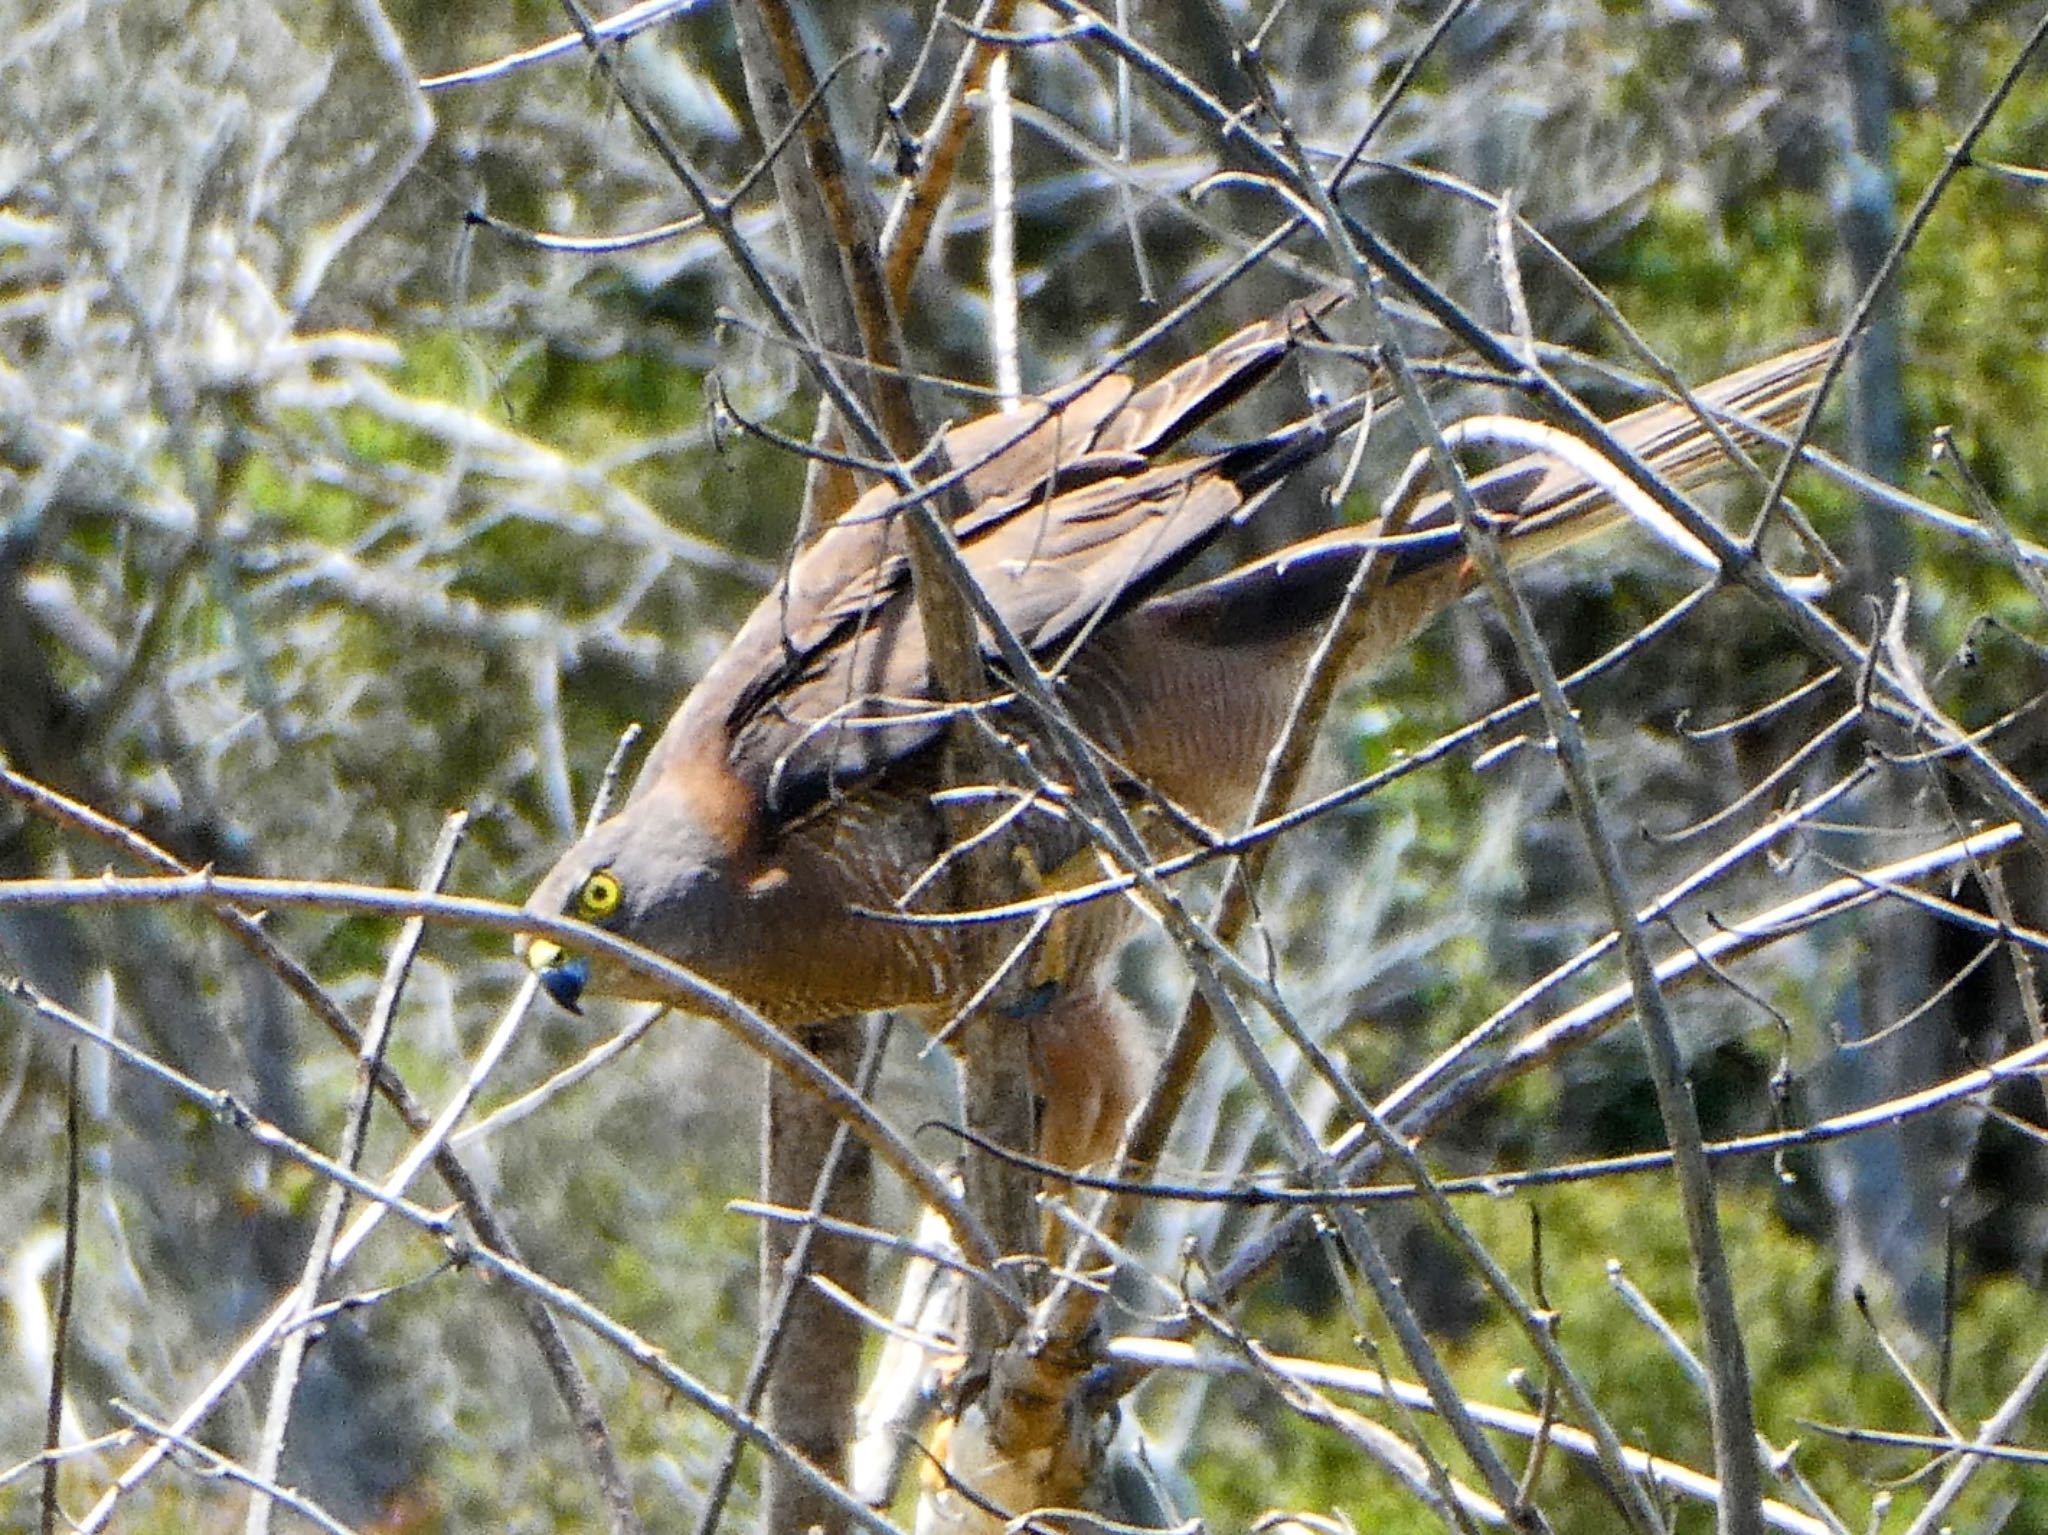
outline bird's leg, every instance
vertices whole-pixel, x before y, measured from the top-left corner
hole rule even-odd
[[[1038,1147],[1043,1160],[1074,1170],[1111,1162],[1154,1060],[1141,1018],[1113,989],[1104,975],[1094,974],[1055,984],[1042,1010],[1030,1018],[1034,1085],[1042,1100]]]
[[[1140,1016],[1117,996],[1108,977],[1111,960],[1127,934],[1119,917],[1098,903],[1057,914],[1032,950],[1026,988],[1005,1011],[1030,1031],[1033,1086],[1040,1100],[1036,1144],[1040,1159],[1073,1171],[1112,1160],[1153,1060]],[[1056,870],[1042,871],[1030,846],[1021,844],[1012,850],[1025,889],[1038,896],[1074,887],[1102,874],[1096,859],[1086,852],[1069,858]]]

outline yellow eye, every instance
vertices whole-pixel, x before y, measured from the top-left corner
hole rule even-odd
[[[617,878],[607,871],[600,870],[589,875],[577,896],[577,915],[585,920],[598,921],[611,916],[618,908],[622,898],[622,889]]]

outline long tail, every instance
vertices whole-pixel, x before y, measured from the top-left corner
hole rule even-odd
[[[1566,455],[1598,458],[1595,449],[1559,433],[1560,456],[1536,453],[1476,479],[1473,488],[1479,506],[1511,523],[1504,529],[1518,561],[1534,558],[1604,530],[1627,512],[1605,486],[1596,483]],[[1834,344],[1822,341],[1789,351],[1714,381],[1694,392],[1702,407],[1722,422],[1732,441],[1746,450],[1764,441],[1760,431],[1781,432],[1793,425],[1811,400]],[[1688,406],[1667,402],[1617,419],[1609,428],[1619,443],[1658,475],[1687,490],[1732,474],[1738,467]],[[1404,525],[1409,529],[1456,531],[1449,496],[1437,492],[1419,504]]]
[[[1389,538],[1377,521],[1316,536],[1211,581],[1152,602],[1152,614],[1188,639],[1240,642],[1312,630],[1334,612],[1363,556],[1383,549],[1390,561],[1386,588],[1372,602],[1391,644],[1467,590],[1469,575],[1450,497],[1437,491],[1413,501]],[[1469,482],[1477,504],[1493,518],[1514,563],[1526,563],[1602,531],[1631,513],[1648,517],[1648,508],[1628,505],[1584,467],[1599,460],[1587,446],[1558,433],[1553,451],[1530,453]],[[1796,349],[1706,384],[1694,395],[1723,425],[1731,439],[1746,450],[1794,423],[1814,394],[1833,343],[1821,342]],[[1687,489],[1727,476],[1737,467],[1714,436],[1688,407],[1669,402],[1637,411],[1610,424],[1620,443],[1657,474]],[[1481,442],[1489,435],[1484,422],[1451,435]],[[1684,537],[1666,526],[1662,535],[1676,542]]]

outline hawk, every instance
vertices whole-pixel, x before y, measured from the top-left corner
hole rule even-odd
[[[1388,656],[1475,584],[1447,495],[1421,496],[1392,538],[1374,522],[1329,532],[1179,589],[1172,578],[1355,423],[1365,407],[1355,400],[1254,440],[1208,452],[1182,449],[1188,435],[1281,367],[1337,298],[1324,295],[1250,326],[1142,388],[1122,372],[950,430],[944,443],[966,493],[953,532],[964,562],[1010,630],[1029,650],[1159,854],[1184,850],[1243,817],[1311,656],[1364,558],[1382,558],[1350,656],[1362,668]],[[909,1009],[940,1025],[985,992],[993,946],[963,927],[896,923],[881,915],[929,901],[963,818],[941,801],[949,707],[936,693],[911,583],[899,494],[883,484],[862,497],[797,557],[675,712],[620,810],[571,847],[532,892],[529,910],[581,918],[673,959],[786,1027],[882,1009]],[[1110,897],[1063,910],[1023,962],[1031,966],[1016,1022],[1030,1029],[1045,1158],[1076,1169],[1112,1154],[1148,1072],[1141,1028],[1110,982],[1111,960],[1143,919],[1130,902]],[[1034,877],[1055,883],[1096,866],[1093,840],[1061,777],[1062,757],[1022,703],[1001,691],[1000,657],[983,637],[1000,693],[978,715],[1020,771],[982,796],[980,829]],[[1473,477],[1470,489],[1512,561],[1526,561],[1610,525],[1623,510],[1566,461],[1535,455]],[[1697,391],[1740,442],[1789,423],[1810,399],[1828,352],[1820,343],[1760,363]],[[1690,409],[1663,403],[1613,421],[1615,436],[1649,467],[1687,486],[1735,467]],[[555,999],[573,1009],[586,992],[662,1001],[626,971],[533,939],[522,950]]]

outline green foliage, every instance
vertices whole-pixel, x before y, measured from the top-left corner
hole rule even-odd
[[[1461,1198],[1457,1210],[1530,1295],[1530,1211],[1542,1221],[1543,1293],[1559,1316],[1559,1342],[1624,1442],[1699,1469],[1712,1466],[1703,1396],[1608,1282],[1613,1259],[1685,1339],[1698,1348],[1685,1233],[1667,1174],[1619,1178],[1497,1198]],[[1929,1428],[1862,1318],[1838,1289],[1829,1249],[1789,1231],[1780,1217],[1767,1169],[1759,1165],[1722,1177],[1720,1207],[1757,1395],[1758,1430],[1777,1447],[1797,1441],[1800,1472],[1855,1526],[1884,1486],[1926,1464],[1921,1451],[1843,1444],[1812,1425]],[[1212,1528],[1240,1528],[1269,1507],[1340,1513],[1361,1530],[1421,1535],[1443,1527],[1385,1472],[1364,1470],[1358,1453],[1337,1434],[1295,1420],[1262,1388],[1234,1380],[1217,1387],[1189,1466]],[[2038,1296],[2012,1278],[1986,1278],[1966,1286],[1954,1320],[1951,1417],[1967,1429],[1992,1409],[2010,1381],[2011,1362],[2038,1352]],[[1519,1370],[1541,1384],[1542,1368],[1516,1326],[1489,1299],[1484,1321],[1448,1349],[1448,1361],[1474,1399],[1526,1412],[1508,1377]],[[1247,1318],[1253,1333],[1291,1351],[1371,1369],[1376,1356],[1355,1346],[1341,1307],[1311,1326],[1288,1300],[1269,1291]],[[1560,1535],[1590,1535],[1615,1529],[1617,1517],[1584,1464],[1553,1449],[1538,1487]],[[1924,1382],[1937,1378],[1932,1348],[1887,1322]],[[2048,1531],[2048,1506],[2023,1501],[2004,1528],[2019,1535]],[[1392,1375],[1405,1379],[1398,1351],[1375,1316],[1369,1332]],[[1920,1485],[1891,1491],[1891,1518],[1908,1520],[1926,1490]],[[1366,1399],[1341,1403],[1386,1426],[1406,1431],[1401,1417]],[[1701,1505],[1680,1501],[1679,1531],[1711,1529],[1712,1517]],[[1959,1510],[1954,1527],[1967,1528],[1996,1501],[1989,1487]],[[1457,1465],[1457,1453],[1434,1420],[1424,1420],[1427,1440]],[[1527,1440],[1502,1440],[1512,1467],[1527,1460]],[[1769,1495],[1793,1501],[1779,1485]]]
[[[287,478],[272,459],[257,457],[244,466],[240,484],[252,511],[276,519],[283,527],[329,543],[339,543],[361,531],[367,510],[362,503],[338,487],[319,484],[300,477]]]
[[[1835,236],[1823,206],[1814,194],[1791,188],[1759,188],[1736,205],[1709,210],[1672,192],[1653,197],[1646,217],[1628,238],[1589,269],[1589,273],[1679,366],[1707,372],[1783,346],[1787,338],[1814,333],[1823,314],[1821,288]]]

